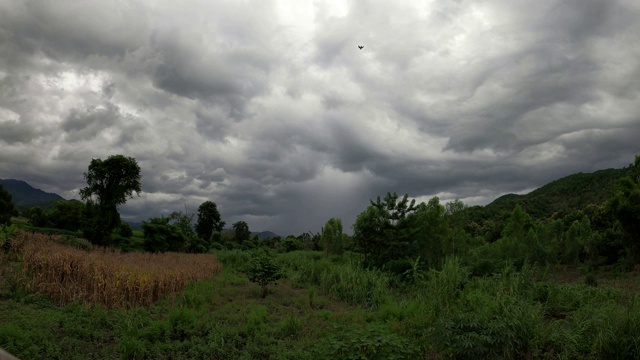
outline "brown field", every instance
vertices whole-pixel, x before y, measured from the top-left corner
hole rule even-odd
[[[45,294],[58,304],[66,304],[78,300],[88,303],[99,304],[109,307],[118,307],[147,306],[168,294],[172,294],[183,290],[188,282],[210,278],[222,270],[222,266],[214,255],[206,254],[194,254],[172,253],[157,254],[139,253],[126,253],[99,250],[85,251],[57,243],[59,236],[54,235],[34,234],[20,231],[11,244],[13,253],[22,259],[22,273],[18,279],[29,291]]]

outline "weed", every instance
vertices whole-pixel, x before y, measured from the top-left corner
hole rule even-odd
[[[385,326],[376,324],[376,325],[361,326],[355,325],[343,327],[335,326],[330,332],[320,343],[314,350],[317,358],[326,359],[379,359],[383,360],[400,359],[409,359],[416,358],[419,351],[409,340],[399,336],[391,331]]]
[[[287,337],[296,338],[301,330],[302,328],[302,323],[301,319],[292,313],[280,322],[280,328],[279,332],[282,337]]]
[[[317,288],[313,285],[309,287],[308,292],[308,301],[309,307],[313,309],[316,306],[317,302]]]

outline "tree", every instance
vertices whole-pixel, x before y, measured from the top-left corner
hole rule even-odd
[[[413,214],[417,209],[414,199],[409,203],[406,193],[400,202],[396,193],[388,193],[382,201],[378,195],[376,202],[370,200],[370,206],[358,216],[354,225],[354,240],[357,247],[365,254],[365,262],[380,267],[389,260],[402,259],[409,255],[412,249],[413,237],[416,231]]]
[[[505,225],[501,233],[501,237],[496,243],[497,248],[501,259],[515,259],[519,261],[526,259],[528,249],[532,247],[533,244],[527,244],[527,235],[529,230],[532,226],[532,220],[529,214],[518,204],[515,207]]]
[[[221,221],[221,217],[216,204],[211,201],[206,201],[199,206],[198,210],[196,228],[196,233],[198,237],[208,243],[212,243],[214,238],[214,233],[220,233],[223,229],[226,222]]]
[[[32,207],[27,211],[25,215],[29,220],[31,225],[37,227],[46,227],[47,225],[47,217],[43,209],[39,207]]]
[[[134,192],[139,195],[141,191],[140,174],[140,168],[134,158],[121,155],[112,155],[106,160],[92,159],[87,172],[83,174],[88,186],[80,190],[80,194],[83,200],[87,200],[87,206],[91,209],[86,213],[92,217],[88,219],[85,235],[95,244],[106,246],[109,242],[111,232],[120,224],[120,217],[118,211],[118,206],[124,204],[128,198],[132,198]]]
[[[615,196],[611,199],[607,205],[608,209],[620,223],[626,234],[624,241],[628,254],[634,257],[638,261],[640,261],[640,155],[635,157],[635,162],[632,166],[633,175],[621,178]]]
[[[238,221],[232,225],[234,230],[235,230],[235,241],[241,244],[245,241],[249,239],[251,234],[247,223],[243,221]]]
[[[173,225],[179,228],[184,237],[183,251],[194,253],[205,253],[209,251],[214,240],[219,240],[219,236],[215,237],[214,233],[208,238],[204,239],[198,237],[192,226],[192,222],[195,214],[188,214],[185,207],[185,211],[184,215],[181,211],[174,211],[169,217],[171,220]]]
[[[370,205],[366,210],[359,214],[353,226],[354,232],[354,239],[357,247],[364,255],[364,263],[369,264],[370,262],[384,264],[384,259],[382,254],[385,248],[384,229],[386,225],[386,219],[379,209]]]
[[[445,206],[441,205],[438,197],[434,197],[429,200],[427,204],[421,202],[413,216],[411,224],[414,229],[413,243],[410,252],[421,255],[423,261],[427,267],[440,267],[446,254],[446,240],[450,238]]]
[[[144,238],[143,247],[145,251],[152,252],[178,252],[183,250],[187,241],[187,237],[182,231],[179,225],[174,224],[170,224],[171,218],[169,217],[161,217],[159,218],[152,218],[142,223]]]
[[[265,251],[266,252],[258,252],[254,254],[248,266],[244,270],[250,281],[258,284],[261,288],[261,297],[265,298],[268,293],[268,285],[284,277],[280,267],[275,261],[272,255]]]
[[[341,220],[336,218],[330,218],[322,229],[321,241],[326,251],[327,255],[332,254],[338,254],[342,253],[343,249],[342,238],[343,240],[343,230]]]
[[[119,235],[124,238],[131,238],[133,235],[133,230],[130,224],[126,222],[122,221],[119,226],[117,230]]]
[[[445,217],[447,218],[450,231],[450,235],[445,247],[445,253],[448,254],[454,255],[461,252],[460,250],[464,248],[464,241],[467,235],[463,229],[465,221],[464,216],[464,212],[467,207],[463,202],[456,198],[454,201],[450,202],[445,205]]]
[[[295,236],[291,235],[287,237],[283,240],[281,242],[279,248],[284,252],[290,252],[294,251],[299,250],[303,247],[300,241]]]
[[[14,206],[12,202],[12,196],[9,192],[5,190],[3,186],[0,185],[0,225],[9,225],[14,210]]]
[[[51,209],[47,212],[46,217],[51,226],[58,229],[63,229],[71,231],[76,231],[80,229],[84,220],[85,208],[85,204],[76,200],[66,201],[68,200],[62,200],[54,203]]]

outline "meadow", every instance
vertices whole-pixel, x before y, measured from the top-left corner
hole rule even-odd
[[[334,256],[312,250],[272,254],[287,276],[270,287],[268,295],[262,299],[260,286],[250,282],[242,270],[252,257],[252,251],[220,250],[210,254],[137,254],[83,249],[79,239],[70,242],[62,236],[20,233],[2,255],[0,275],[0,347],[23,359],[459,359],[640,359],[640,300],[637,295],[638,273],[582,272],[577,267],[525,265],[518,269],[506,260],[500,271],[477,277],[456,257],[448,257],[440,269],[424,271],[417,267],[400,276],[361,267],[361,255],[349,252]]]

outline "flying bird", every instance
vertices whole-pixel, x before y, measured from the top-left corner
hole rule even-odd
[[[365,46],[358,46],[358,47],[361,51],[364,47]]]

